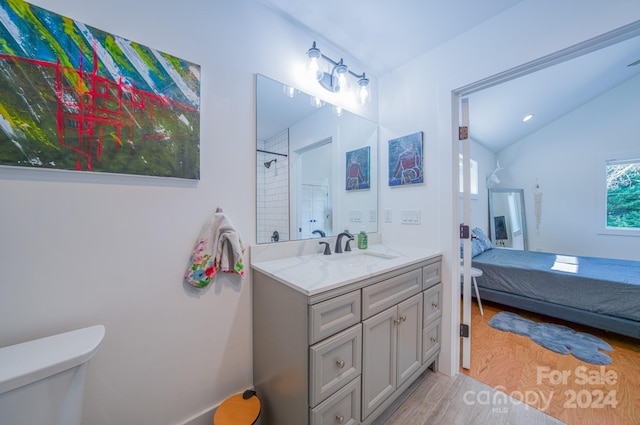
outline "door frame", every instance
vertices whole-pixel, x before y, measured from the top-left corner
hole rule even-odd
[[[482,90],[549,67],[634,37],[640,36],[640,20],[631,23],[599,35],[574,45],[483,79],[463,86],[451,91],[451,113],[452,127],[451,142],[454,169],[453,176],[453,211],[457,222],[460,215],[460,203],[458,161],[460,150],[457,130],[460,124],[460,103],[462,98]],[[452,305],[452,323],[460,325],[460,284],[452,285],[452,296],[454,301]],[[460,372],[460,344],[457,335],[451,340],[452,370]],[[456,263],[454,273],[451,280],[458,283],[460,279],[460,267]],[[457,241],[459,230],[457,224],[453,232]],[[459,257],[459,253],[455,252],[453,258]],[[458,250],[458,243],[454,248]],[[459,326],[455,326],[456,332]]]

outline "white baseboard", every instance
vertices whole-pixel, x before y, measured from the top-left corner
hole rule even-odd
[[[213,417],[217,408],[220,405],[216,405],[206,409],[203,411],[192,416],[186,420],[176,425],[213,425]]]

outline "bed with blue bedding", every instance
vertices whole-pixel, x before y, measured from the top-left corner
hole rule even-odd
[[[483,271],[483,275],[476,279],[482,301],[490,301],[629,336],[640,339],[640,261],[634,261],[564,255],[543,252],[523,251],[499,248],[489,248],[472,257],[472,266]]]

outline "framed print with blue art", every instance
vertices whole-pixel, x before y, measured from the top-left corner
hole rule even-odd
[[[423,183],[423,168],[422,164],[423,144],[423,132],[419,132],[388,141],[389,153],[389,161],[388,165],[389,175],[389,186],[396,186]]]
[[[346,152],[346,190],[348,191],[355,190],[370,189],[370,147],[368,146],[355,150]]]

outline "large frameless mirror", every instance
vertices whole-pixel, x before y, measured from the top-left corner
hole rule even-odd
[[[525,218],[524,199],[524,193],[523,189],[489,189],[489,218],[490,236],[491,240],[496,247],[524,250],[528,250],[527,231]]]
[[[258,73],[256,84],[257,154],[257,243],[265,243],[333,236],[347,229],[354,234],[360,231],[377,232],[377,163],[378,129],[377,124],[347,111],[342,110]]]

